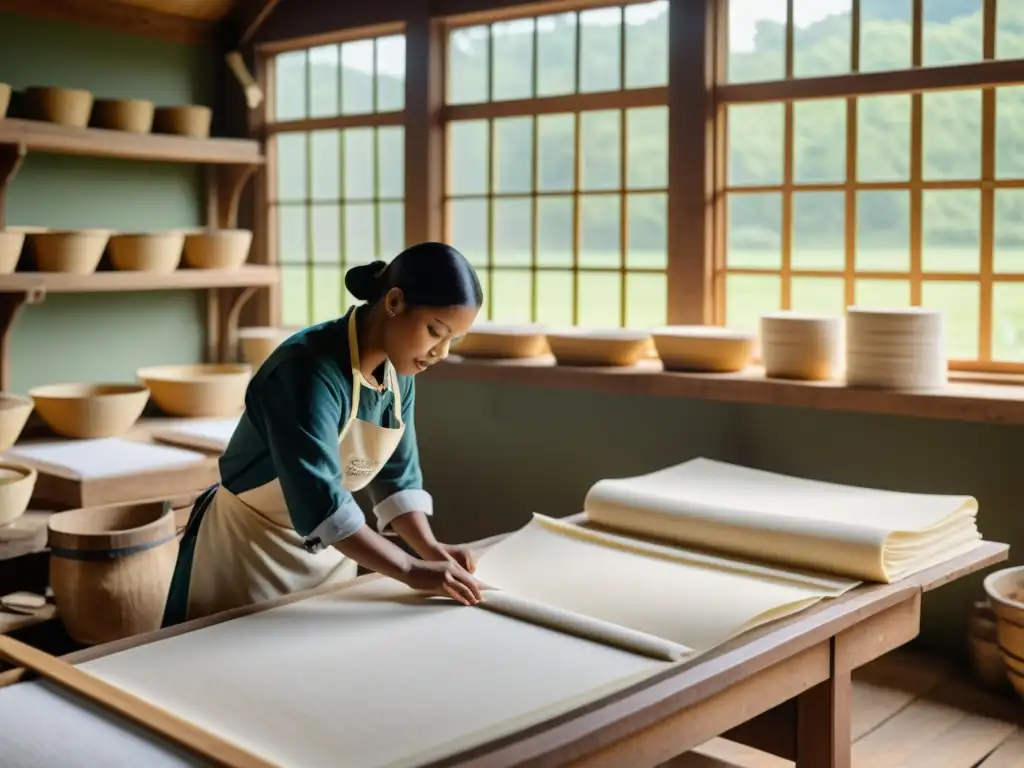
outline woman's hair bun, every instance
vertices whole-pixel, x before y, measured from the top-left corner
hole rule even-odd
[[[384,276],[387,265],[385,261],[375,261],[369,264],[353,267],[346,271],[345,278],[345,288],[358,300],[373,304],[386,292],[386,283]]]

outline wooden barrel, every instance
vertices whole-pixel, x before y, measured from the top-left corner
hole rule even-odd
[[[99,644],[155,630],[160,627],[178,550],[178,540],[174,514],[168,502],[153,502],[77,509],[55,514],[49,520],[50,581],[59,615],[70,637],[83,644]]]

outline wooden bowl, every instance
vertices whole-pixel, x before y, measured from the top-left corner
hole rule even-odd
[[[843,340],[844,321],[840,316],[816,315],[787,311],[765,314],[760,318],[760,353],[766,377],[817,381],[832,380],[841,374],[844,349]]]
[[[36,86],[25,89],[25,101],[27,112],[32,119],[47,121],[62,125],[83,128],[88,126],[94,100],[93,93],[82,89]]]
[[[581,328],[571,328],[545,335],[551,351],[559,365],[580,366],[610,366],[619,367],[632,366],[646,356],[652,345],[650,332],[625,329],[608,329],[604,330]]]
[[[669,326],[652,331],[653,342],[665,369],[669,371],[690,371],[724,373],[741,371],[748,366],[752,357],[756,341],[756,334],[717,326]]]
[[[0,82],[0,118],[5,118],[9,106],[11,97],[12,89],[9,84]]]
[[[156,132],[197,138],[209,138],[212,120],[212,110],[208,107],[197,105],[185,105],[183,106],[164,106],[155,108],[153,128]]]
[[[237,269],[245,263],[248,256],[253,236],[251,230],[237,229],[210,229],[187,234],[184,243],[184,261],[190,267],[202,269]]]
[[[141,134],[147,134],[151,132],[154,120],[155,106],[152,101],[135,99],[96,99],[93,104],[92,115],[92,122],[95,127]]]
[[[274,327],[247,327],[238,329],[238,335],[241,358],[252,366],[253,370],[257,370],[283,340],[290,335],[285,329]]]
[[[8,229],[0,229],[0,274],[11,274],[15,271],[21,255],[26,235],[24,231]]]
[[[65,231],[47,231],[30,233],[29,237],[35,252],[37,270],[45,272],[58,272],[80,274],[89,274],[96,271],[110,238],[110,230],[84,229]]]
[[[22,515],[28,507],[32,496],[38,475],[37,471],[33,468],[8,462],[0,462],[0,526],[7,525]]]
[[[28,419],[34,408],[33,400],[10,393],[0,392],[0,452],[4,452],[14,445],[21,434]]]
[[[182,258],[184,244],[186,235],[182,232],[173,231],[156,233],[118,234],[111,236],[109,243],[109,250],[112,266],[118,270],[141,271],[159,273],[170,273],[176,270]]]
[[[996,618],[997,641],[1003,650],[1019,658],[1024,658],[1024,565],[998,570],[988,575],[984,581],[984,588]]]
[[[507,325],[488,322],[476,322],[463,339],[451,350],[457,355],[468,358],[503,359],[523,359],[544,356],[550,354],[550,350],[543,325]]]
[[[156,405],[167,414],[185,417],[225,417],[239,414],[244,408],[245,393],[252,374],[251,365],[240,364],[198,364],[151,366],[138,369],[137,375],[147,386]]]
[[[138,384],[100,383],[63,383],[36,387],[29,390],[29,396],[35,401],[35,409],[46,424],[58,435],[71,438],[100,438],[120,436],[128,432],[140,417],[149,399],[149,389]]]

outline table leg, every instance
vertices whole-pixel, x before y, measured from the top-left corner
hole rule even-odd
[[[835,670],[833,676],[800,695],[797,702],[797,741],[796,768],[851,768],[851,746],[852,682],[850,670]]]

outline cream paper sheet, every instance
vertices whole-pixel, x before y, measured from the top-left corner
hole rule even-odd
[[[612,529],[722,552],[733,556],[781,563],[788,567],[805,568],[871,581],[892,582],[975,548],[981,539],[976,526],[977,502],[973,497],[889,491],[808,480],[700,458],[637,477],[601,480],[588,492],[584,506],[589,521]]]
[[[153,438],[171,444],[219,453],[223,453],[239,423],[240,417],[222,419],[192,420],[153,430],[151,434]]]
[[[149,444],[118,438],[100,438],[96,439],[61,440],[49,442],[30,443],[13,447],[3,454],[8,460],[22,461],[38,468],[69,472],[83,479],[94,479],[175,468],[205,461],[207,457],[203,454],[175,447]]]
[[[396,768],[423,764],[502,736],[567,711],[667,668],[669,664],[481,609],[461,606],[448,599],[421,597],[395,581],[381,578],[333,593],[286,605],[83,663],[81,668],[288,768]]]
[[[517,614],[526,621],[536,621],[545,606],[549,616],[561,614],[561,621],[543,621],[568,633],[615,642],[610,633],[594,634],[593,620],[624,628],[618,644],[649,655],[665,654],[665,658],[687,658],[711,649],[741,632],[808,607],[822,599],[838,596],[860,583],[851,579],[827,577],[692,552],[585,529],[570,523],[536,515],[528,525],[489,549],[480,559],[476,576],[490,587],[515,598],[521,606]],[[494,599],[487,590],[484,605]],[[516,615],[515,605],[505,610]]]

